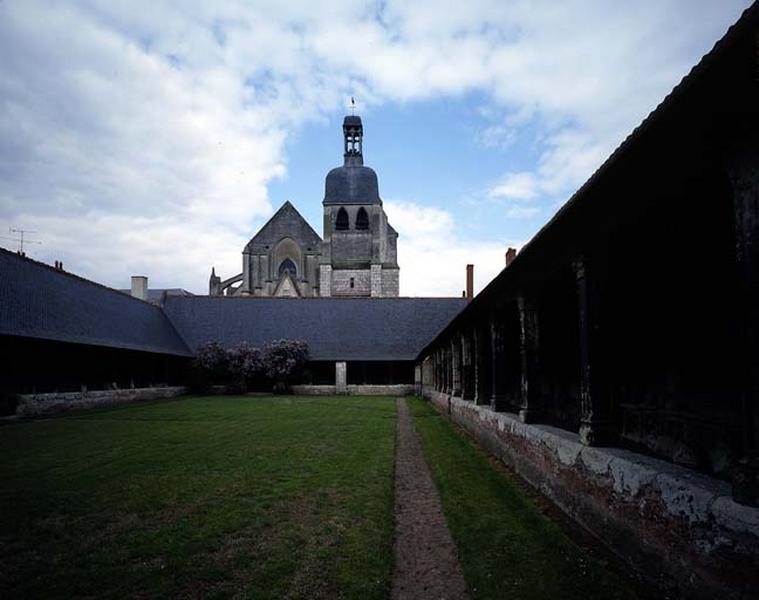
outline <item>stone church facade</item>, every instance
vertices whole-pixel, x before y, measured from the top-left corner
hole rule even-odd
[[[380,198],[377,174],[363,163],[363,128],[360,116],[346,116],[343,123],[344,143],[344,164],[329,171],[325,182],[323,238],[319,236],[289,201],[285,202],[243,249],[242,273],[223,280],[212,270],[209,285],[209,295],[291,297],[397,297],[399,293],[399,268],[397,262],[397,233],[389,223]]]

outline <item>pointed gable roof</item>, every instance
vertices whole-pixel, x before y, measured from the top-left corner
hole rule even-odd
[[[245,246],[245,252],[265,252],[284,237],[291,237],[311,247],[316,251],[321,243],[322,239],[291,203],[287,200]]]
[[[297,285],[291,275],[289,270],[285,270],[274,292],[273,296],[278,297],[292,297],[299,298],[301,295]]]

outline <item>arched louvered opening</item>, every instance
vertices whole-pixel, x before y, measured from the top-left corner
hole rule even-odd
[[[349,230],[349,219],[347,211],[341,207],[338,212],[337,215],[335,227],[336,230]]]
[[[287,258],[281,262],[278,271],[280,278],[284,275],[285,271],[289,271],[291,277],[295,277],[297,274],[297,269],[295,263],[289,258]]]
[[[356,230],[369,230],[369,220],[367,212],[362,206],[358,211],[356,218]]]

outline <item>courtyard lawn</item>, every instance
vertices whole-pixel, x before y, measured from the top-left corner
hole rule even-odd
[[[129,406],[0,426],[0,597],[145,596],[284,598],[387,598],[392,577],[394,400],[385,398],[213,397]]]
[[[620,577],[602,565],[569,539],[558,525],[543,514],[503,469],[496,466],[481,449],[443,418],[428,404],[418,399],[409,399],[409,406],[414,416],[414,424],[421,437],[426,458],[438,489],[451,533],[457,545],[463,570],[474,599],[518,598],[522,600],[554,598],[587,600],[591,599],[636,598],[628,579]]]

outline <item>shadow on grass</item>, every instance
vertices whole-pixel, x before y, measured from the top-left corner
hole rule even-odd
[[[556,598],[586,600],[590,599],[639,598],[639,593],[631,580],[608,568],[603,559],[598,560],[574,543],[559,526],[540,511],[503,470],[496,467],[485,453],[444,419],[428,404],[416,398],[409,401],[416,428],[420,433],[425,454],[439,492],[451,532],[457,545],[462,566],[473,597],[479,599],[515,598],[528,599]]]

